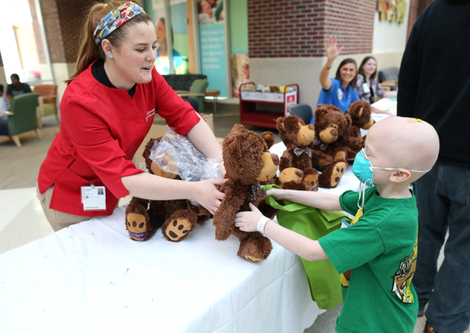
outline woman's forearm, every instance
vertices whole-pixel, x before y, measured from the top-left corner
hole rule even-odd
[[[396,98],[397,96],[397,91],[387,91],[385,92],[383,97],[388,98]]]
[[[121,178],[124,187],[129,191],[130,195],[144,199],[153,200],[171,200],[190,199],[194,199],[194,190],[193,185],[197,183],[178,180],[170,179],[153,175],[148,173],[143,173],[135,175],[127,176]]]
[[[326,63],[322,68],[320,73],[320,77],[319,80],[324,90],[329,90],[331,87],[332,83],[330,78],[329,77],[330,70],[333,62],[333,60],[328,59]]]
[[[221,147],[216,138],[214,134],[207,123],[202,119],[185,135],[191,143],[203,153],[207,157],[215,156],[221,160],[222,160],[222,151]]]

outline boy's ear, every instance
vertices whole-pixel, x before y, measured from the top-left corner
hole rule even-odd
[[[410,179],[411,175],[411,173],[410,171],[405,169],[402,169],[398,171],[389,176],[391,177],[389,178],[391,182],[396,183],[402,182],[407,180]]]

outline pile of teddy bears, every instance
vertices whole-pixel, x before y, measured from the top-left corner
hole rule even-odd
[[[267,204],[262,193],[262,184],[275,183],[286,189],[317,190],[318,186],[326,188],[332,188],[337,186],[349,162],[353,161],[357,152],[364,147],[364,139],[360,134],[360,128],[367,129],[374,123],[370,118],[371,112],[370,105],[359,100],[351,105],[349,115],[345,115],[336,107],[329,105],[320,105],[316,108],[314,125],[306,124],[295,115],[277,118],[277,129],[286,148],[281,158],[269,152],[269,148],[274,144],[274,136],[272,132],[266,132],[261,136],[239,124],[235,125],[229,135],[224,139],[222,149],[227,181],[219,189],[226,194],[213,218],[216,240],[227,240],[231,234],[237,237],[240,243],[238,255],[250,261],[266,260],[273,248],[269,239],[258,232],[244,232],[235,227],[234,218],[237,212],[250,210],[249,203],[253,203],[266,216],[274,217],[276,210]],[[126,227],[132,240],[143,241],[150,239],[160,227],[166,240],[174,242],[182,241],[192,232],[198,223],[203,223],[211,218],[211,214],[202,206],[196,206],[187,200],[152,201],[134,197],[126,209]],[[156,138],[149,141],[143,154],[148,172],[162,177],[179,179],[177,164],[173,163],[175,157],[170,155],[161,156],[157,164],[151,157],[152,151],[163,138]],[[171,165],[170,171],[163,170],[162,166]],[[275,176],[279,168],[279,176]]]
[[[332,105],[318,105],[314,113],[314,124],[305,124],[302,119],[294,115],[277,118],[277,127],[281,139],[286,147],[280,161],[280,173],[276,183],[285,189],[315,190],[319,187],[326,188],[334,188],[339,184],[348,164],[353,162],[356,155],[364,146],[364,139],[361,135],[360,129],[368,129],[375,123],[371,116],[371,109],[369,104],[361,100],[352,104],[347,115],[343,114],[340,109]]]

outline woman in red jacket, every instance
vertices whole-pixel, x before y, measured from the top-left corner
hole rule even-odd
[[[210,128],[192,107],[178,96],[154,68],[156,39],[154,26],[150,17],[134,2],[97,4],[90,9],[82,34],[76,72],[69,80],[61,102],[61,120],[60,131],[54,140],[40,169],[38,181],[38,195],[46,215],[55,231],[95,216],[111,215],[119,198],[129,195],[154,200],[194,199],[214,214],[224,195],[216,189],[224,180],[210,180],[195,182],[169,180],[138,170],[131,160],[151,127],[156,112],[178,133],[185,136],[206,156],[216,156],[222,160],[221,148]],[[93,196],[93,189],[105,187],[105,201],[93,204],[87,199],[100,199]]]

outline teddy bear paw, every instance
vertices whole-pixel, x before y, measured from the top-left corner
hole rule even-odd
[[[162,231],[165,237],[170,241],[177,242],[187,237],[189,233],[193,230],[193,225],[189,219],[185,218],[174,218],[163,225]]]
[[[147,229],[148,219],[145,215],[141,214],[134,213],[130,213],[126,215],[126,225],[129,235],[132,240],[138,241],[142,241],[146,240],[147,236]]]
[[[263,236],[259,233],[256,232],[251,234],[241,241],[239,250],[237,254],[242,257],[249,261],[255,262],[267,259],[272,249],[272,245],[269,239]]]

